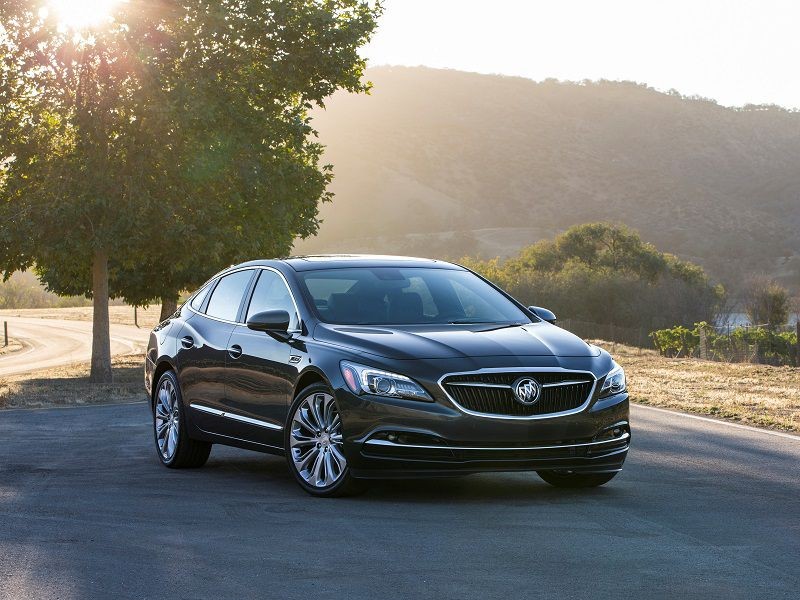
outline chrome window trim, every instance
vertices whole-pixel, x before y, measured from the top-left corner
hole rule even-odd
[[[233,413],[198,404],[192,403],[190,407],[201,412],[224,418],[262,427],[273,430],[282,431],[283,427],[279,425],[265,421],[243,416]]]
[[[219,274],[212,279],[217,279],[240,271],[249,270],[268,270],[277,273],[281,278],[288,291],[294,307],[297,323],[297,327],[286,331],[289,333],[298,334],[302,332],[302,320],[298,305],[294,294],[284,274],[274,267],[256,265],[239,268],[224,272],[224,274]],[[212,316],[198,311],[191,306],[189,300],[185,305],[192,313],[223,323],[235,325],[245,325],[245,323],[227,320]],[[205,283],[198,291],[206,285]]]
[[[625,432],[617,438],[606,440],[573,444],[551,445],[523,447],[483,447],[428,445],[408,444],[401,444],[387,440],[377,439],[366,440],[365,445],[380,446],[402,448],[425,449],[453,450],[458,451],[529,451],[573,448],[582,447],[590,447],[627,441],[630,437],[629,432]],[[625,448],[618,451],[628,450]]]
[[[465,414],[478,417],[503,420],[528,421],[555,418],[576,414],[585,410],[591,402],[595,392],[598,378],[590,371],[566,369],[562,367],[512,367],[508,368],[485,368],[473,371],[454,372],[448,373],[439,378],[437,382],[441,390],[454,406]],[[448,377],[462,375],[478,375],[492,373],[518,373],[522,374],[531,373],[542,373],[545,372],[558,372],[588,375],[592,380],[592,386],[586,400],[581,406],[565,411],[540,415],[520,416],[506,415],[473,411],[462,406],[448,393],[443,382]],[[494,384],[486,387],[495,387],[499,384]]]

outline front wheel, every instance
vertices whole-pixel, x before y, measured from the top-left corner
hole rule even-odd
[[[288,464],[290,470],[302,488],[311,495],[325,497],[349,495],[363,491],[363,484],[352,477],[343,451],[342,419],[331,390],[324,384],[314,384],[301,391],[295,399],[290,410],[290,420],[286,428],[285,445]]]
[[[587,488],[600,486],[608,482],[616,476],[617,472],[605,473],[575,473],[556,471],[537,471],[537,473],[545,482],[556,487],[565,488]]]
[[[172,468],[196,468],[205,464],[209,456],[212,443],[191,439],[188,434],[188,430],[185,417],[182,413],[182,401],[180,389],[176,375],[171,371],[167,371],[159,378],[154,399],[153,414],[153,426],[157,453],[163,465]]]

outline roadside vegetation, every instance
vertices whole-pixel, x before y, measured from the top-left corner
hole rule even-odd
[[[90,378],[90,364],[85,362],[71,364],[23,374],[0,377],[0,409],[50,407],[132,402],[145,400],[146,396],[143,385],[143,363],[144,357],[141,353],[130,355],[116,356],[112,359],[113,383],[103,384],[93,383]]]
[[[519,255],[504,261],[494,259],[486,261],[464,258],[460,262],[498,284],[524,303],[546,307],[554,311],[561,320],[569,319],[600,325],[617,325],[621,330],[649,331],[678,324],[689,325],[701,321],[711,321],[724,300],[725,294],[721,286],[713,284],[701,267],[659,251],[652,245],[642,240],[636,232],[624,226],[601,223],[590,223],[573,227],[551,240],[544,240],[523,249]]]
[[[765,364],[798,366],[798,337],[796,331],[782,331],[768,327],[737,327],[730,330],[721,332],[705,322],[699,322],[692,329],[682,326],[658,330],[651,333],[655,348],[662,356],[671,357],[698,358],[728,362],[747,362]]]
[[[687,358],[669,358],[659,355],[656,351],[599,341],[594,342],[613,353],[617,361],[625,368],[632,402],[676,410],[739,422],[750,425],[800,433],[800,369],[792,367],[780,367],[752,364],[735,364]]]

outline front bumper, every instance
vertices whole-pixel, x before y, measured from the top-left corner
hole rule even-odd
[[[591,473],[618,472],[622,467],[630,445],[629,408],[628,395],[624,393],[600,400],[593,399],[585,409],[575,414],[534,420],[494,419],[466,414],[444,399],[431,403],[354,395],[347,389],[336,390],[337,402],[345,415],[344,448],[353,476],[365,478],[409,477],[454,475],[490,471],[530,471],[555,469]]]

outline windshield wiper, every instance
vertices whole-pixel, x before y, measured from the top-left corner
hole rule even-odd
[[[491,321],[477,321],[470,319],[466,318],[464,319],[458,319],[449,321],[449,324],[492,324],[496,322]]]
[[[495,325],[497,329],[509,327],[519,326],[526,324],[523,322],[512,322],[508,323],[492,321],[476,321],[468,319],[459,319],[448,322],[451,324],[468,324]]]

